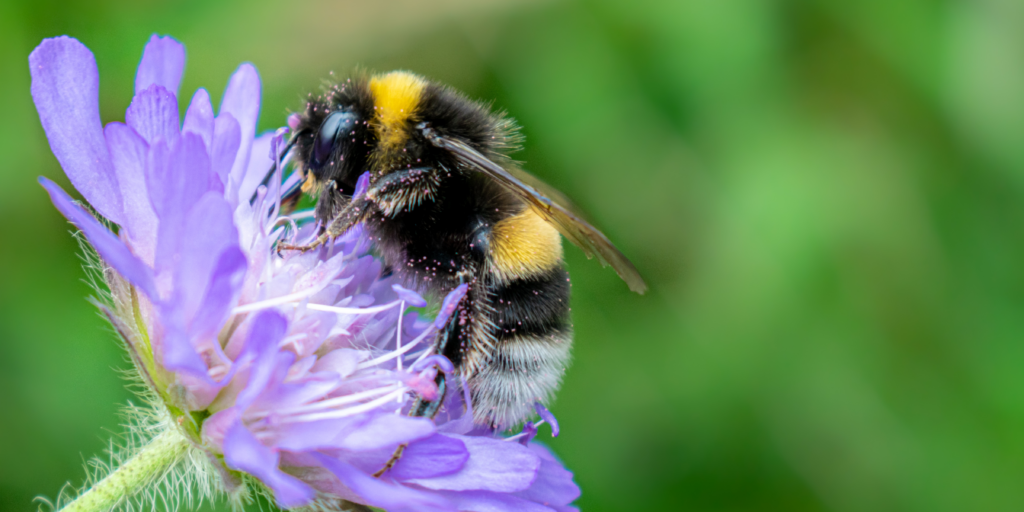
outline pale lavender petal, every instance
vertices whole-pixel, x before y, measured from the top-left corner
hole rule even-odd
[[[367,504],[384,509],[390,512],[450,511],[454,510],[445,499],[433,493],[425,492],[371,477],[347,463],[315,452],[314,456],[318,462],[337,476],[346,486],[364,499]]]
[[[304,378],[300,380],[283,383],[262,395],[253,403],[252,407],[269,410],[273,410],[285,407],[289,407],[301,404],[305,404],[326,396],[337,387],[341,379],[336,375],[322,374],[316,376]]]
[[[439,493],[451,500],[459,511],[488,512],[554,512],[555,509],[530,500],[519,497],[517,495],[497,492],[478,491],[458,492],[447,491]]]
[[[552,437],[557,437],[559,434],[559,425],[557,420],[551,412],[539,402],[535,402],[534,407],[539,416],[550,425],[552,432]]]
[[[273,133],[266,133],[256,138],[251,147],[252,155],[248,162],[248,166],[237,188],[237,197],[239,201],[249,201],[262,181],[266,176],[273,164],[273,160],[269,156],[269,152],[273,137]]]
[[[541,465],[538,471],[536,479],[529,489],[515,494],[521,497],[536,502],[552,505],[568,505],[577,499],[581,495],[580,490],[573,480],[573,473],[565,469],[561,463],[544,447],[534,442],[530,447],[531,451],[541,459]]]
[[[191,321],[202,308],[214,307],[217,311],[209,313],[221,317],[233,304],[207,304],[202,302],[222,253],[238,247],[238,234],[233,222],[231,208],[220,194],[212,191],[204,194],[188,213],[182,234],[179,253],[175,260],[175,295],[184,305],[183,315],[186,322]],[[220,290],[216,298],[231,301],[237,297],[240,281],[233,283],[236,288]],[[237,261],[231,262],[230,268],[222,269],[232,273],[245,270],[244,255],[240,267]],[[205,329],[198,330],[190,328],[190,334],[206,333]],[[225,282],[220,284],[227,285],[232,283]],[[235,278],[241,279],[241,274]]]
[[[299,453],[314,450],[332,450],[337,448],[336,441],[340,434],[362,421],[360,417],[354,416],[346,418],[298,422],[282,426],[277,429],[276,445],[279,449],[294,453]]]
[[[249,473],[257,477],[274,492],[275,499],[281,507],[287,509],[308,504],[315,496],[315,490],[295,477],[285,473],[278,468],[279,454],[263,445],[240,422],[236,422],[228,431],[224,440],[224,459],[229,467]]]
[[[448,410],[447,414],[454,414],[454,411],[463,411],[461,415],[457,416],[451,416],[447,422],[439,425],[438,431],[447,434],[456,434],[463,435],[467,434],[473,430],[475,426],[473,419],[473,410],[469,386],[462,386],[462,397],[455,393],[448,393],[442,410]]]
[[[251,357],[255,358],[246,388],[240,393],[236,399],[237,406],[244,409],[250,405],[263,391],[271,379],[278,363],[276,347],[287,331],[287,320],[278,312],[271,310],[265,310],[258,313],[253,322],[245,345],[243,357]],[[289,353],[282,353],[283,356],[294,356]]]
[[[39,181],[49,194],[52,202],[63,215],[83,232],[91,244],[105,261],[120,273],[123,277],[136,286],[154,301],[159,300],[153,280],[152,271],[141,261],[133,255],[119,239],[91,215],[74,203],[72,199],[56,184],[44,177],[40,177]]]
[[[212,163],[213,169],[221,182],[226,187],[231,169],[236,158],[241,140],[241,132],[237,121],[229,113],[223,113],[215,119],[212,152]]]
[[[227,409],[221,410],[214,413],[203,421],[201,435],[204,442],[219,452],[223,453],[223,443],[228,430],[239,420],[240,413],[237,408],[232,407]]]
[[[296,281],[291,290],[294,292],[306,292],[310,290],[322,290],[335,280],[346,261],[342,254],[339,254],[327,261],[317,264]]]
[[[396,465],[388,472],[388,476],[399,481],[417,478],[429,478],[451,474],[460,470],[469,458],[469,452],[462,441],[445,435],[436,434],[408,445]]]
[[[177,95],[185,63],[185,49],[183,45],[169,36],[161,37],[153,34],[146,46],[135,78],[135,93],[138,94],[154,84],[158,85],[170,92]]]
[[[411,479],[407,481],[429,489],[461,491],[472,490],[484,490],[502,492],[513,492],[526,490],[534,480],[541,462],[539,457],[520,444],[487,437],[463,436],[450,436],[463,441],[470,453],[470,457],[461,470],[453,474],[430,478]]]
[[[158,218],[168,217],[180,209],[176,207],[174,200],[180,186],[177,179],[171,172],[171,149],[166,141],[161,140],[150,146],[145,167],[146,179],[146,186],[150,199],[150,203]],[[183,218],[184,212],[179,212],[179,217]],[[194,178],[194,174],[189,176]]]
[[[367,353],[363,351],[351,349],[337,349],[331,351],[319,358],[310,371],[317,372],[329,372],[336,373],[342,378],[346,377],[356,370],[359,363],[365,359]]]
[[[174,305],[165,305],[161,311],[164,323],[163,328],[162,351],[162,360],[158,361],[167,370],[187,373],[200,380],[198,385],[204,387],[211,386],[215,384],[208,374],[208,369],[206,364],[191,344],[191,340],[182,327],[171,321],[171,317],[175,316],[173,312]]]
[[[161,86],[155,84],[150,86],[135,96],[126,112],[126,123],[130,126],[150,144],[160,138],[170,144],[177,140],[180,132],[178,104],[176,96]]]
[[[133,252],[149,265],[153,265],[156,248],[157,228],[158,220],[150,202],[145,176],[146,157],[148,152],[148,144],[130,127],[122,123],[107,124],[104,132],[123,200],[124,218],[120,227],[126,230]]]
[[[32,76],[31,93],[52,151],[73,185],[99,214],[116,223],[121,223],[123,217],[121,196],[105,140],[99,114],[98,96],[99,78],[95,60],[91,52],[77,40],[63,36],[44,40],[29,56],[30,71]]]
[[[214,124],[214,116],[212,106],[208,92],[204,89],[200,88],[194,94],[185,115],[182,130],[183,132],[187,131],[198,134],[203,140],[209,153],[213,156]]]
[[[220,255],[215,265],[203,298],[188,331],[197,337],[206,338],[214,336],[228,318],[231,310],[237,301],[247,266],[247,261],[244,254],[236,244],[224,250]]]
[[[157,251],[155,264],[158,274],[177,267],[176,259],[180,254],[182,239],[190,234],[184,231],[186,215],[209,188],[210,165],[201,138],[197,135],[187,132],[169,149],[161,142],[151,145],[147,166],[147,187],[149,191],[151,204],[159,219]]]
[[[468,284],[462,284],[457,287],[444,298],[442,305],[435,319],[434,324],[435,328],[442,329],[451,315],[457,308],[459,303],[466,294],[468,290]]]
[[[261,84],[259,76],[254,66],[246,62],[240,66],[229,80],[220,108],[219,114],[230,113],[238,123],[241,131],[241,142],[230,174],[228,187],[229,199],[236,201],[241,200],[241,195],[235,195],[244,178],[249,163],[260,105]]]
[[[415,307],[425,307],[427,304],[426,300],[416,292],[406,288],[398,284],[393,284],[392,288],[396,293],[400,300],[404,300],[409,305]]]
[[[354,451],[373,451],[381,448],[392,447],[428,437],[436,431],[432,422],[424,418],[415,418],[386,413],[380,413],[346,435],[336,443],[338,448]]]

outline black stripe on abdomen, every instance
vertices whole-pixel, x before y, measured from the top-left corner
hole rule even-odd
[[[547,271],[525,278],[520,278],[493,288],[491,304],[495,311],[496,338],[499,343],[504,340],[520,337],[534,337],[541,338],[553,335],[561,337],[571,332],[569,301],[570,287],[568,272],[560,265]]]

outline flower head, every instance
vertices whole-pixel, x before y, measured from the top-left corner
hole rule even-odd
[[[281,194],[298,176],[283,177],[282,138],[287,129],[255,137],[261,84],[254,66],[243,63],[232,76],[216,114],[205,89],[194,93],[183,119],[179,119],[178,89],[185,62],[184,46],[170,38],[153,36],[147,45],[136,76],[135,95],[122,122],[101,125],[98,109],[98,72],[91,51],[68,36],[45,40],[31,55],[32,93],[50,144],[70,180],[96,213],[119,227],[116,234],[49,180],[39,178],[57,208],[80,229],[108,268],[105,276],[112,298],[103,309],[126,342],[136,366],[169,418],[168,428],[177,429],[217,472],[227,491],[242,489],[240,474],[249,474],[271,490],[279,506],[292,509],[320,498],[343,499],[393,510],[566,510],[579,493],[570,473],[543,447],[530,443],[535,425],[521,444],[474,426],[468,394],[452,381],[437,419],[407,416],[416,399],[438,400],[437,373],[453,371],[450,361],[432,352],[433,336],[466,293],[462,286],[445,297],[436,322],[406,309],[428,305],[421,295],[382,275],[381,263],[368,253],[369,243],[358,226],[319,252],[278,254],[274,248],[280,240],[306,240],[318,234],[309,213],[281,214]],[[399,447],[405,447],[396,464],[376,477]],[[540,414],[553,425],[553,417],[544,409]]]

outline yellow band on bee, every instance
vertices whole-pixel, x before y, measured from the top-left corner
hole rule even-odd
[[[560,233],[538,213],[532,208],[528,208],[521,213],[500,221],[494,225],[491,233],[490,246],[492,269],[502,281],[508,281],[519,278],[525,278],[553,268],[562,261],[563,255]]]
[[[369,86],[374,99],[374,106],[375,110],[373,123],[379,142],[384,149],[394,149],[404,144],[407,139],[408,122],[416,109],[423,91],[427,83],[423,78],[405,71],[395,71],[382,75],[374,76],[370,81]]]

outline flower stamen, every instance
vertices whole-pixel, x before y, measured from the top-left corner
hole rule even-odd
[[[355,406],[322,413],[315,413],[297,416],[293,416],[282,418],[281,423],[301,423],[327,419],[337,419],[355,415],[370,411],[396,399],[406,393],[407,389],[404,386],[399,389],[380,398],[372,401]]]
[[[384,394],[391,393],[399,389],[405,387],[400,383],[395,383],[390,385],[378,388],[312,403],[301,406],[281,409],[274,412],[283,416],[288,416],[318,412],[333,409],[339,406],[358,402]],[[267,416],[269,412],[262,412],[252,416],[255,420]]]
[[[357,366],[357,369],[363,369],[369,367],[376,366],[391,359],[398,358],[406,352],[408,352],[425,339],[428,335],[433,333],[432,329],[429,328],[424,331],[407,345],[396,350],[391,351],[386,354],[362,363]]]

